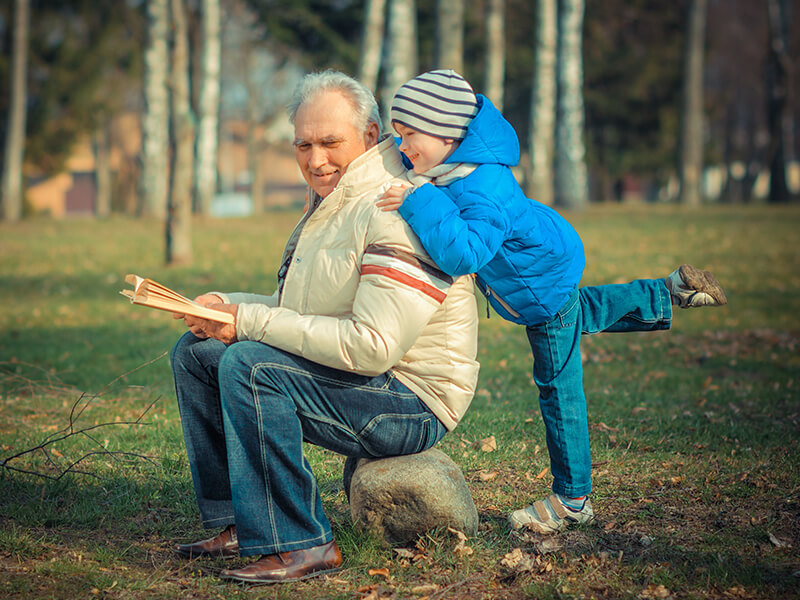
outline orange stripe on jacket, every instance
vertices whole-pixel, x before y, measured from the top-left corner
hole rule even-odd
[[[441,304],[446,299],[446,294],[433,286],[410,276],[398,270],[393,268],[374,265],[362,265],[362,275],[372,274],[385,276],[418,290],[429,296]]]

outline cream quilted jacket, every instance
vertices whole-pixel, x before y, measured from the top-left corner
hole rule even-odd
[[[260,341],[326,366],[373,376],[389,371],[427,403],[428,407],[452,431],[468,408],[475,390],[479,367],[476,361],[478,321],[472,281],[466,276],[454,280],[435,267],[415,235],[396,211],[384,212],[374,205],[382,193],[393,183],[405,182],[405,168],[390,136],[352,162],[336,188],[325,198],[314,197],[311,208],[292,234],[284,256],[284,262],[291,256],[280,293],[269,296],[242,293],[220,294],[225,302],[239,304],[236,327],[238,339]]]

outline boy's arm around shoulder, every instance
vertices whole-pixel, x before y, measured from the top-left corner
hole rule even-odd
[[[440,268],[450,275],[457,276],[477,272],[496,255],[506,238],[511,226],[503,195],[504,186],[492,185],[510,174],[508,169],[499,165],[482,165],[469,176],[446,187],[438,187],[432,184],[426,184],[415,189],[404,201],[398,210],[420,239],[427,252]]]

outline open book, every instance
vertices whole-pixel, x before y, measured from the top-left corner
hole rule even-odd
[[[183,314],[224,323],[234,324],[234,315],[227,312],[209,308],[201,305],[150,279],[140,277],[129,273],[125,278],[126,282],[133,285],[134,290],[120,290],[121,294],[129,298],[131,303],[150,307],[170,312]]]

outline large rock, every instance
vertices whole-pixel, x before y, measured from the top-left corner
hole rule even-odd
[[[456,464],[440,450],[433,448],[418,454],[378,459],[347,459],[344,470],[343,483],[350,502],[352,520],[374,531],[393,544],[401,544],[415,540],[418,536],[438,527],[450,526],[469,535],[476,535],[478,526],[478,514],[462,473]]]

